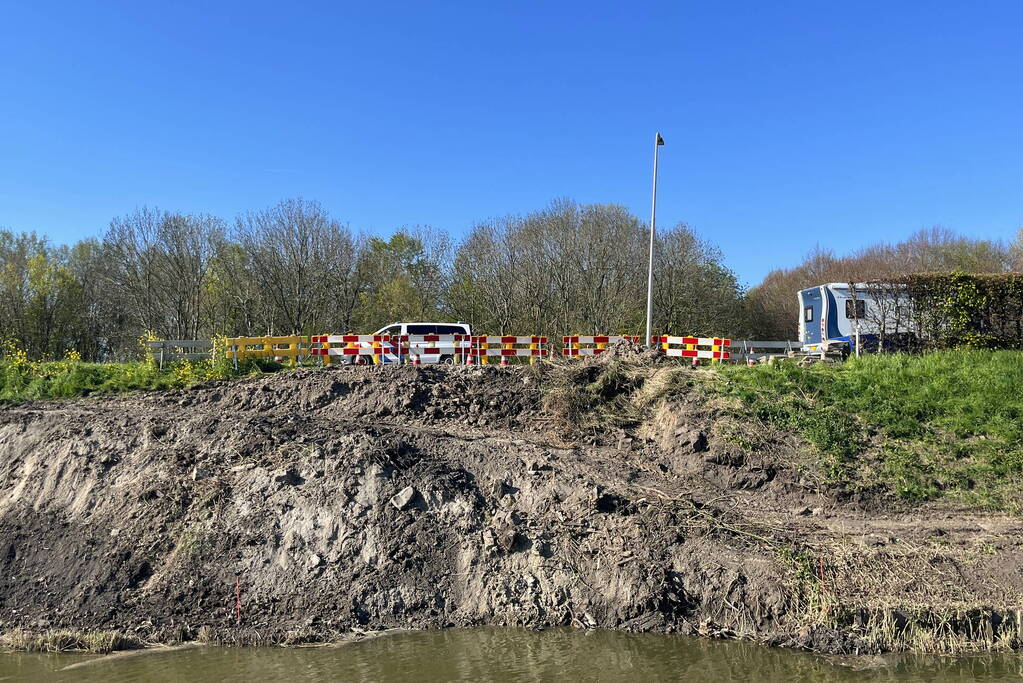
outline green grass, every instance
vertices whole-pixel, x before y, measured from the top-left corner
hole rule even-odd
[[[664,401],[704,401],[727,419],[719,420],[722,435],[748,451],[769,447],[772,437],[766,425],[798,436],[809,445],[792,466],[802,468],[825,487],[854,491],[886,492],[909,502],[943,499],[979,508],[1023,512],[1023,351],[952,350],[920,355],[871,355],[838,364],[797,365],[793,360],[753,367],[718,365],[697,373],[682,367],[656,366],[621,360],[600,364],[562,364],[553,366],[544,382],[544,406],[568,432],[584,433],[626,428],[654,418],[653,409]]]
[[[137,390],[162,390],[183,388],[202,381],[226,379],[264,370],[276,369],[281,367],[271,363],[250,363],[238,370],[225,360],[214,362],[207,361],[168,363],[162,370],[153,362],[113,363],[87,363],[72,359],[46,362],[28,362],[22,359],[0,361],[0,402],[13,403],[36,399],[70,398],[96,394],[116,393]]]
[[[853,358],[843,364],[800,366],[789,362],[753,367],[721,366],[716,371],[722,381],[706,383],[715,391],[733,398],[733,409],[799,434],[819,450],[821,469],[831,483],[856,488],[885,488],[910,501],[946,497],[979,507],[1021,511],[1023,502],[1023,352],[955,350],[921,355],[884,355]]]

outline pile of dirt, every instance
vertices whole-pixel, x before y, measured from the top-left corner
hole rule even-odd
[[[618,360],[649,364],[661,363],[667,361],[666,357],[659,353],[657,349],[638,344],[627,339],[623,339],[607,345],[601,354],[593,357],[595,362],[606,363]]]
[[[357,630],[483,625],[572,626],[749,637],[825,651],[868,652],[901,647],[905,639],[885,641],[870,629],[896,619],[907,634],[906,594],[918,601],[920,623],[940,608],[996,608],[962,622],[1009,647],[1016,623],[1003,609],[1023,587],[1020,526],[1014,518],[944,510],[900,511],[877,501],[823,493],[797,466],[800,446],[781,434],[763,439],[754,453],[741,449],[719,429],[719,415],[696,395],[658,406],[636,424],[583,435],[556,426],[542,406],[558,374],[541,368],[383,366],[302,370],[179,391],[0,408],[0,629],[120,629],[151,640],[206,639],[261,643],[327,639]],[[927,610],[927,591],[955,576],[955,591]],[[644,357],[615,345],[605,358]]]

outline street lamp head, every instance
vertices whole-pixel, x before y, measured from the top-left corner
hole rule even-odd
[[[660,133],[656,133],[656,145],[661,146],[665,144],[664,140]]]

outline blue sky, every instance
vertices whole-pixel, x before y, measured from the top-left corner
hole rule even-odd
[[[381,234],[403,225],[430,224],[462,235],[476,220],[541,208],[555,198],[622,203],[648,221],[652,135],[663,132],[657,223],[685,221],[720,246],[743,282],[755,283],[771,268],[795,264],[815,242],[841,252],[938,224],[978,237],[1009,239],[1023,221],[1023,1],[792,2],[357,2],[291,3],[1,2],[0,12],[0,227],[40,231],[61,242],[102,233],[111,218],[143,205],[226,217],[295,196],[316,199],[352,228]]]

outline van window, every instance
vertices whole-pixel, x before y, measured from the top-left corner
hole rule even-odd
[[[812,322],[814,318],[813,313],[813,307],[805,307],[804,312],[804,322]]]
[[[463,335],[466,333],[464,327],[460,325],[437,325],[437,333],[445,335]]]
[[[848,298],[845,302],[845,317],[848,319],[861,319],[865,318],[865,300],[858,300],[854,301]],[[855,314],[853,306],[855,303]]]
[[[407,330],[409,335],[429,335],[436,334],[436,325],[419,324],[417,325],[408,325]]]
[[[383,334],[394,336],[401,335],[401,325],[394,325],[387,328],[383,331]]]

